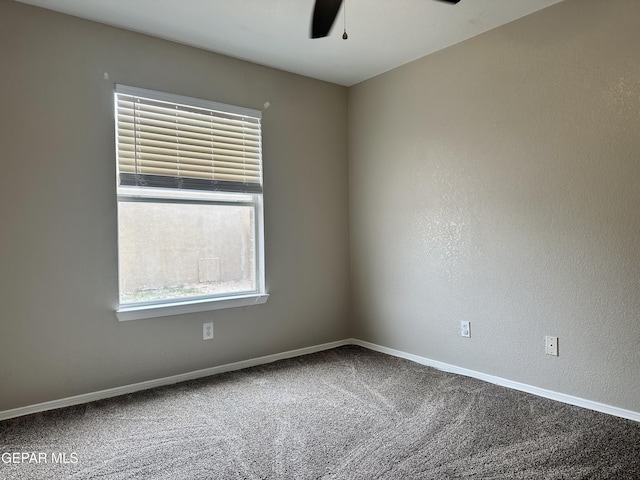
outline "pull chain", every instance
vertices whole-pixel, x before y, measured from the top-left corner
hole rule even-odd
[[[344,32],[342,36],[343,40],[347,40],[348,38],[348,36],[346,30],[346,0],[344,0],[343,3],[343,10],[344,28]]]

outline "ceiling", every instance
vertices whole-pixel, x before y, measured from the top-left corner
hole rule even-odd
[[[462,0],[456,5],[430,0],[345,0],[332,31],[327,38],[309,39],[309,33],[314,0],[18,0],[26,3],[193,46],[272,67],[342,85],[349,86],[554,4],[562,0]],[[348,40],[342,40],[345,6]]]

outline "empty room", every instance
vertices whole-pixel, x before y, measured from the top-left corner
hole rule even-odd
[[[513,479],[640,479],[640,0],[0,0],[0,165],[0,304],[0,479]]]

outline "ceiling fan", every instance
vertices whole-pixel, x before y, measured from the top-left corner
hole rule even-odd
[[[311,38],[319,38],[326,37],[331,29],[335,20],[343,0],[316,0],[313,13],[311,33]],[[437,0],[451,4],[456,4],[461,0]],[[346,39],[346,31],[342,38]]]

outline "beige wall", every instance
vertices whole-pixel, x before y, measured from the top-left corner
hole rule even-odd
[[[4,0],[0,2],[0,136],[2,173],[0,177],[0,307],[0,410],[23,406],[337,340],[348,337],[349,287],[347,148],[347,89],[161,40]],[[117,277],[115,162],[112,96],[115,82],[263,110],[266,283],[271,296],[266,305],[171,317],[119,323],[114,313],[118,298]],[[202,323],[214,320],[215,340],[202,341]]]
[[[349,90],[349,131],[353,336],[362,339],[473,370],[640,412],[640,117],[640,1],[568,0],[552,7],[355,86]],[[559,336],[560,357],[544,356],[544,335]],[[460,337],[460,320],[471,320],[472,339]]]

